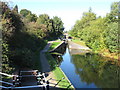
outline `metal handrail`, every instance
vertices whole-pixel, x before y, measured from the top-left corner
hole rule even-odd
[[[17,89],[28,88],[34,88],[43,87],[43,88],[47,86],[43,85],[36,85],[34,86],[28,86],[16,87],[10,87],[0,86],[0,88],[5,88],[8,89],[6,88],[10,89],[9,88],[13,89]]]
[[[2,83],[3,83],[13,86],[13,84],[8,82],[2,81],[0,81]]]
[[[19,71],[22,72],[37,72],[39,70],[32,70],[30,71]]]
[[[10,77],[17,76],[19,75],[11,75],[4,73],[0,72],[1,76],[2,75]]]
[[[47,90],[49,87],[49,83],[46,79],[45,77],[45,73],[40,74],[40,73],[37,72],[37,75],[20,75],[22,76],[15,75],[11,75],[4,73],[0,72],[0,74],[6,76],[14,78],[16,77],[16,79],[20,77],[27,77],[31,76],[29,77],[34,76],[38,77],[43,76],[43,85],[27,86],[17,87],[15,87],[15,80],[13,78],[13,83],[12,83],[1,81],[0,82],[3,83],[10,85],[12,85],[8,87],[4,86],[0,86],[0,88],[11,89],[18,89],[22,88],[20,89],[25,88],[33,88],[37,87],[35,88],[40,87],[45,88],[45,90]],[[39,70],[35,70],[31,71],[21,71],[24,72],[32,72],[37,71]]]

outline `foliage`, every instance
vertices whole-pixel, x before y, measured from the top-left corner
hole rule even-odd
[[[17,13],[18,13],[18,6],[17,5],[13,8],[12,12],[13,11]]]
[[[2,17],[1,21],[2,25],[2,43],[3,41],[2,46],[2,50],[3,48],[2,53],[2,64],[3,62],[2,66],[3,70],[2,68],[3,71],[8,73],[9,72],[10,72],[14,69],[15,65],[13,64],[13,60],[10,59],[9,55],[12,54],[11,51],[12,48],[15,48],[13,47],[11,47],[9,42],[11,41],[9,40],[14,41],[14,37],[13,39],[11,38],[15,36],[14,35],[21,31],[24,27],[24,25],[21,19],[20,20],[20,15],[16,12],[13,11],[15,10],[10,10],[6,3],[4,2],[0,2],[0,4],[2,8]]]
[[[37,15],[36,14],[32,14],[32,12],[31,11],[26,9],[22,9],[20,12],[20,15],[24,18],[22,19],[26,19],[28,23],[29,22],[36,22],[37,18]]]
[[[87,45],[88,46],[93,50],[98,52],[105,51],[105,50],[109,51],[113,53],[117,53],[118,51],[118,47],[117,49],[118,43],[118,33],[117,35],[118,29],[118,24],[117,26],[118,20],[117,16],[118,8],[118,2],[114,2],[111,6],[111,12],[104,17],[103,18],[101,17],[96,17],[96,16],[91,10],[91,9],[87,12],[83,13],[83,15],[81,19],[82,20],[77,20],[77,22],[76,23],[72,29],[69,33],[71,35],[75,37],[81,38],[79,39],[84,41]]]
[[[37,18],[38,17],[34,14],[30,14],[30,12],[26,17],[26,19],[30,22],[36,22]]]
[[[2,71],[7,72],[5,73],[10,73],[14,70],[14,66],[13,68],[12,65],[10,61],[9,60],[8,55],[9,51],[8,50],[8,43],[7,45],[4,41],[2,44]]]
[[[108,47],[111,52],[116,52],[117,54],[118,50],[118,24],[114,22],[114,23],[109,24],[108,27],[108,28],[105,32],[105,43],[107,47]]]
[[[2,44],[2,64],[3,72],[9,73],[13,71],[14,69],[19,68],[23,68],[27,67],[32,69],[36,68],[35,65],[41,65],[35,63],[38,62],[39,58],[36,58],[38,54],[35,53],[38,52],[39,52],[39,50],[43,49],[47,42],[46,43],[47,39],[48,39],[52,37],[53,33],[56,33],[53,25],[53,19],[52,19],[47,15],[45,14],[41,15],[38,17],[29,10],[25,9],[23,9],[20,11],[20,15],[18,12],[18,6],[16,5],[13,9],[9,8],[9,7],[8,3],[4,2],[0,2],[0,4],[2,12],[2,18],[0,22],[1,23],[2,23]],[[56,37],[62,34],[56,35],[52,38],[58,38]],[[63,24],[61,20],[60,26],[61,28],[61,22]],[[59,17],[58,20],[60,21]],[[54,24],[56,24],[55,22]]]
[[[119,7],[117,6],[119,6],[119,2],[114,2],[113,4],[112,2],[111,8],[111,12],[114,16],[118,16],[118,11]]]
[[[45,33],[46,37],[47,38],[51,36],[54,38],[55,38],[63,34],[63,31],[64,29],[62,20],[56,16],[52,18],[54,19],[51,19],[47,14],[42,14],[42,16],[41,14],[37,20],[37,25],[41,25],[43,27],[42,30],[43,28],[42,33]]]
[[[29,14],[31,14],[31,11],[30,11],[26,9],[22,9],[20,12],[20,14],[24,17],[25,17]]]
[[[41,14],[37,20],[38,25],[39,24],[43,24],[47,25],[49,21],[49,17],[50,18],[47,14],[42,14],[42,16]]]
[[[64,29],[62,20],[56,16],[54,17],[53,18],[53,23],[54,29],[53,33],[54,31],[53,35],[59,36],[64,33],[63,32]],[[57,32],[54,32],[55,31]]]

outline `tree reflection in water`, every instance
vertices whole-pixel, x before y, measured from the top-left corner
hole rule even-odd
[[[120,80],[119,82],[120,79],[118,78],[120,78],[118,74],[119,74],[118,69],[119,65],[118,67],[115,63],[113,65],[113,62],[109,61],[108,62],[109,58],[102,57],[98,55],[94,54],[90,55],[92,54],[87,54],[85,55],[72,55],[72,61],[76,68],[76,75],[77,73],[80,77],[82,82],[86,82],[88,84],[94,83],[98,88],[116,88],[120,87],[119,84]]]
[[[57,63],[59,67],[60,65],[63,60],[62,55],[65,54],[66,50],[67,44],[63,43],[65,44],[63,44],[58,48],[51,52],[50,52],[53,57],[53,59],[54,57]]]

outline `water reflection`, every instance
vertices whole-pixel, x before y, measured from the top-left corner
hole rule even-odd
[[[92,53],[88,50],[76,49],[69,49],[70,56],[71,55],[77,55],[75,54],[79,55],[77,54],[81,55],[85,55],[87,53]]]
[[[50,51],[50,53],[54,53],[57,52],[55,53],[63,55],[66,51],[67,45],[64,41],[64,43],[61,43],[63,44],[57,47],[57,48]]]
[[[68,52],[68,48],[67,50],[63,57],[63,61],[61,67],[64,72],[72,83],[76,88],[116,88],[120,87],[119,84],[120,86],[120,77],[119,73],[118,68],[120,68],[120,67],[115,64],[116,63],[108,60],[111,58],[108,58],[102,57],[96,54],[88,53],[86,53],[82,54],[84,53],[77,55],[73,55],[75,54],[70,55],[69,50]]]
[[[80,77],[82,82],[86,82],[88,84],[94,83],[98,88],[117,88],[118,86],[119,79],[118,74],[118,66],[109,61],[107,61],[104,59],[108,59],[110,58],[106,58],[100,57],[99,55],[91,54],[93,55],[89,54],[88,54],[86,55],[72,55],[72,61],[75,66],[76,70],[76,75],[77,73]],[[104,63],[103,60],[105,60],[105,61]]]
[[[59,66],[60,66],[62,61],[63,61],[63,59],[62,55],[64,55],[66,51],[67,44],[63,44],[61,47],[55,50],[50,52],[53,57],[53,59],[54,57],[56,61],[58,65]]]
[[[57,65],[60,66],[63,60],[62,55],[52,54],[51,54],[53,58],[55,58]]]

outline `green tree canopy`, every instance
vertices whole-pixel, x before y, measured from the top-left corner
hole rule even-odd
[[[26,9],[22,9],[20,12],[20,14],[24,17],[25,17],[29,14],[31,14],[31,11],[30,11]]]
[[[118,12],[119,8],[118,5],[119,7],[119,2],[114,2],[113,4],[112,2],[111,8],[111,12],[114,16],[118,16]]]
[[[42,14],[38,17],[37,22],[39,24],[46,24],[47,25],[49,21],[50,17],[46,14]]]
[[[59,17],[55,16],[54,18],[53,16],[53,25],[56,32],[56,34],[60,35],[61,34],[63,33],[64,28],[63,23],[61,19]]]
[[[29,13],[26,17],[27,20],[31,22],[36,22],[37,18],[38,17],[34,14]]]
[[[82,17],[81,19],[76,21],[76,23],[70,32],[70,33],[72,36],[80,38],[80,40],[82,40],[86,42],[87,46],[88,46],[94,50],[95,51],[100,52],[104,52],[105,50],[110,52],[111,53],[117,53],[118,51],[118,33],[117,35],[118,29],[118,17],[117,19],[118,13],[118,2],[114,2],[113,4],[112,2],[110,14],[109,12],[106,16],[106,17],[103,18],[101,17],[96,18],[96,14],[94,14],[90,8],[89,12],[84,12]]]

